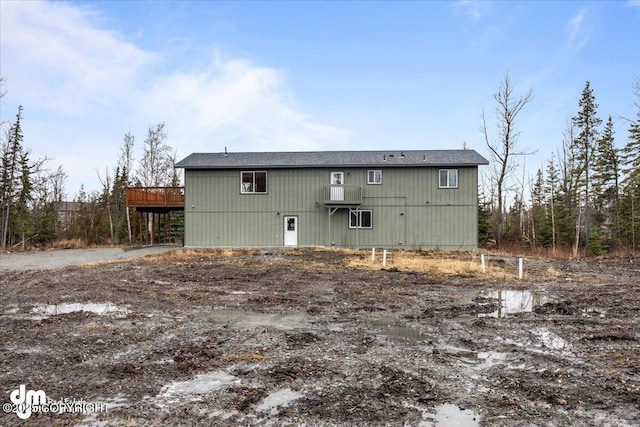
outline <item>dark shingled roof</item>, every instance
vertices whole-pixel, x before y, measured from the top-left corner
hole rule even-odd
[[[396,150],[394,151],[333,151],[311,152],[239,152],[217,153],[193,153],[176,164],[175,168],[194,169],[268,168],[331,167],[374,167],[449,166],[466,166],[487,165],[488,161],[474,150]]]

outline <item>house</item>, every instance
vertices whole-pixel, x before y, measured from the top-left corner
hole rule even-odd
[[[58,221],[61,226],[62,230],[66,232],[70,230],[70,227],[73,220],[79,209],[79,203],[75,201],[58,201],[56,205],[58,213]]]
[[[443,249],[448,250],[476,250],[478,238],[478,166],[488,164],[487,160],[473,150],[364,151],[290,152],[228,152],[222,153],[193,153],[174,166],[185,170],[185,247],[236,247],[315,246]]]

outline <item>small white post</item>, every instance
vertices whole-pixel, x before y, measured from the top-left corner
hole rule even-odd
[[[485,261],[485,257],[484,254],[481,254],[481,267],[482,273],[486,273]]]
[[[385,267],[386,267],[387,254],[387,250],[385,250],[387,249],[383,250],[383,261],[382,266]]]
[[[522,280],[523,278],[523,258],[519,258],[519,279]]]
[[[375,247],[372,248],[371,260],[372,262],[375,261]]]

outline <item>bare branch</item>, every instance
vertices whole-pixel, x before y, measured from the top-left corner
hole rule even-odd
[[[492,173],[495,179],[498,203],[497,222],[497,240],[499,244],[503,233],[503,218],[504,204],[503,193],[507,188],[508,179],[518,165],[513,162],[513,157],[527,155],[532,153],[518,147],[518,140],[520,133],[515,130],[515,121],[523,109],[533,98],[531,89],[523,96],[519,97],[515,96],[508,72],[505,72],[503,80],[493,96],[497,104],[495,109],[496,119],[496,125],[498,137],[496,141],[492,141],[489,134],[484,112],[482,114],[482,124],[481,129],[487,146],[491,153],[492,161]]]

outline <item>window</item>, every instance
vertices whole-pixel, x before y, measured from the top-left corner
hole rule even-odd
[[[367,173],[367,184],[382,184],[382,171],[380,170],[368,170]]]
[[[372,229],[372,210],[350,210],[349,228]]]
[[[267,171],[242,171],[241,174],[241,193],[245,194],[260,193],[267,193]]]
[[[335,185],[343,185],[344,183],[344,173],[342,172],[331,172],[330,175],[330,184]]]
[[[439,188],[458,188],[458,169],[441,169],[439,172]]]

